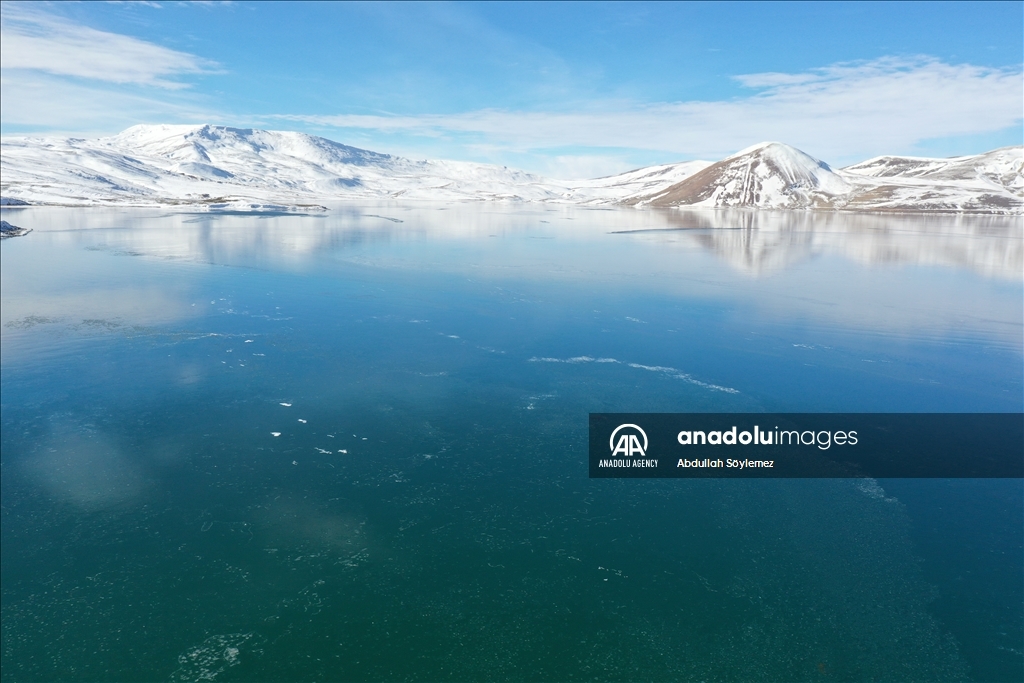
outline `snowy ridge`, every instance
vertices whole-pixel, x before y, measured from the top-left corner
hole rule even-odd
[[[1017,147],[1006,148],[979,155],[949,159],[934,159],[899,157],[880,157],[836,171],[824,163],[788,145],[772,142],[753,146],[712,165],[680,182],[657,193],[635,198],[627,203],[666,207],[751,207],[775,209],[834,209],[880,211],[926,211],[1016,214],[1024,213],[1024,149]]]
[[[790,146],[776,142],[766,142],[748,148],[709,166],[680,182],[656,194],[636,199],[633,204],[659,206],[726,207],[753,207],[779,209],[798,208],[822,208],[830,206],[836,198],[846,196],[851,190],[850,185],[826,164]]]
[[[97,140],[20,138],[4,139],[2,153],[3,196],[39,203],[71,204],[204,205],[303,205],[328,199],[405,197],[415,199],[483,199],[546,200],[558,197],[538,176],[497,166],[453,161],[415,161],[343,145],[320,137],[293,132],[240,129],[217,126],[154,126],[134,126],[118,135]]]
[[[1024,147],[1007,147],[977,155],[939,159],[913,157],[883,156],[844,168],[841,172],[853,183],[863,187],[864,191],[852,198],[852,203],[868,201],[880,207],[902,204],[939,209],[972,211],[989,209],[993,212],[1021,213],[1021,201],[1024,197]]]
[[[894,177],[931,179],[935,180],[976,181],[992,183],[995,187],[1007,189],[1018,194],[1024,194],[1024,154],[1020,147],[1007,147],[977,155],[938,159],[914,157],[881,156],[844,168],[845,173],[878,178],[890,178]]]
[[[760,143],[717,162],[692,161],[641,168],[613,176],[584,181],[559,181],[504,167],[460,161],[416,160],[365,150],[302,133],[203,125],[138,125],[106,139],[4,138],[0,155],[0,204],[184,206],[219,209],[318,209],[321,202],[354,199],[408,199],[470,201],[521,201],[575,204],[667,207],[969,212],[1021,215],[1024,211],[1024,147],[1009,147],[978,155],[945,159],[882,156],[839,170],[779,141]]]
[[[684,162],[640,168],[617,175],[588,180],[571,182],[566,198],[584,204],[600,204],[611,202],[628,203],[632,200],[663,190],[708,167],[713,162],[701,161]]]

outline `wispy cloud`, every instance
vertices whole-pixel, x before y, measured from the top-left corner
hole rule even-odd
[[[0,27],[0,114],[4,133],[45,130],[79,135],[113,132],[141,122],[200,121],[212,117],[207,98],[190,88],[187,78],[202,74],[219,73],[219,66],[211,61],[129,36],[93,29],[24,4],[4,2]]]
[[[752,91],[748,96],[722,101],[693,101],[666,103],[593,103],[584,110],[571,112],[517,111],[486,109],[451,115],[358,115],[314,116],[287,114],[275,118],[343,129],[409,134],[458,142],[483,142],[517,152],[574,147],[612,147],[669,152],[680,155],[717,158],[761,140],[782,140],[829,160],[859,158],[876,153],[906,151],[923,140],[1000,131],[1021,124],[1024,77],[1021,70],[950,64],[929,57],[911,58],[886,58],[863,62],[838,64],[800,73],[763,73],[738,76],[735,80]]]
[[[144,85],[167,89],[181,89],[188,85],[175,78],[183,75],[214,72],[219,67],[211,61],[128,36],[90,28],[23,5],[4,3],[0,26],[0,64],[4,70],[25,70],[112,83]]]
[[[204,122],[221,119],[212,106],[206,106],[204,98],[185,91],[151,93],[111,84],[80,82],[44,74],[14,71],[4,72],[0,78],[0,116],[4,134],[40,133],[85,136],[112,134],[138,123]]]

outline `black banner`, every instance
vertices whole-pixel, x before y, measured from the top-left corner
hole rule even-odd
[[[590,418],[589,473],[591,478],[771,477],[778,478],[861,477],[888,478],[1024,478],[1024,413],[950,414],[797,413],[781,414],[657,413],[653,414],[591,413]]]

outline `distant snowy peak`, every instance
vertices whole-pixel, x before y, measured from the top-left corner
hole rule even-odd
[[[214,126],[137,125],[113,137],[98,140],[111,148],[175,162],[183,169],[192,168],[221,177],[289,174],[307,180],[335,179],[361,173],[383,173],[394,177],[429,174],[452,179],[469,179],[473,177],[529,182],[544,181],[539,176],[504,167],[468,162],[437,160],[418,161],[349,146],[325,138],[292,131],[275,131]]]
[[[559,199],[567,189],[525,172],[476,163],[452,161],[417,161],[348,146],[320,137],[294,132],[235,128],[210,125],[138,125],[111,137],[92,140],[74,139],[4,138],[3,143],[3,196],[36,203],[153,205],[256,206],[268,203],[302,205],[340,199],[374,199],[400,197],[409,199],[546,201]]]
[[[1024,149],[1019,147],[1005,148],[978,155],[945,159],[933,159],[891,156],[880,157],[836,171],[823,162],[783,143],[767,142],[752,146],[707,167],[675,184],[643,196],[632,197],[622,203],[658,207],[742,207],[776,209],[833,209],[879,211],[921,211],[1024,214]]]
[[[661,206],[728,207],[732,206],[786,209],[830,206],[836,197],[847,194],[851,189],[850,185],[826,164],[791,146],[776,142],[766,142],[748,148],[709,166],[678,183],[650,196],[637,198],[632,203],[640,205]]]
[[[344,145],[324,138],[296,132],[233,128],[206,124],[195,126],[171,125],[140,125],[134,126],[113,137],[99,140],[113,147],[136,150],[141,153],[178,161],[210,164],[219,161],[231,163],[267,155],[284,155],[303,159],[309,162],[331,164],[347,164],[386,163],[393,160],[391,156]]]
[[[881,156],[841,169],[845,173],[874,178],[915,178],[942,181],[979,181],[988,182],[1011,191],[1019,196],[1024,196],[1024,147],[1017,146],[997,149],[983,154],[942,159],[899,156]]]

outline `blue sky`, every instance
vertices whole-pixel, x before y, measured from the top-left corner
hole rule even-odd
[[[885,153],[950,156],[1021,143],[1024,112],[1024,3],[440,3],[436,4],[286,3],[2,3],[0,123],[3,134],[110,134],[137,123],[207,123],[305,131],[361,147],[419,158],[454,158],[502,164],[562,177],[597,176],[649,164],[699,158],[716,159],[763,140],[783,140],[837,166]]]

